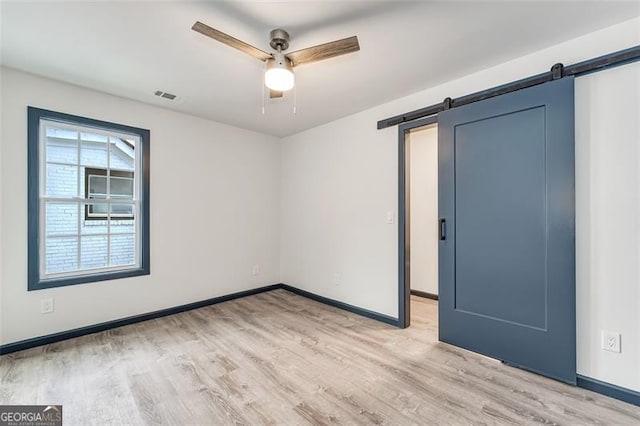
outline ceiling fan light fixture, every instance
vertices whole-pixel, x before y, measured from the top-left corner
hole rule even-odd
[[[274,91],[278,91],[282,92],[290,90],[294,87],[295,79],[291,63],[282,53],[274,53],[273,58],[267,60],[267,69],[264,76],[265,85],[270,89]]]

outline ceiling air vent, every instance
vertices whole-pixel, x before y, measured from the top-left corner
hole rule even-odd
[[[176,97],[176,95],[158,90],[153,93],[157,96],[171,100],[174,100]]]

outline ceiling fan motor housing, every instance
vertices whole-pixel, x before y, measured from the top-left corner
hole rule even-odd
[[[283,51],[289,48],[289,44],[290,36],[285,30],[281,29],[275,29],[270,32],[270,45],[274,50]]]
[[[285,69],[292,72],[293,67],[292,63],[284,54],[275,52],[272,59],[267,60],[267,70],[274,68],[278,68]]]

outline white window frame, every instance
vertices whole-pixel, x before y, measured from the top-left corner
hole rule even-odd
[[[142,264],[141,236],[140,227],[142,183],[142,153],[140,149],[141,143],[140,136],[102,128],[89,126],[42,118],[39,123],[39,199],[40,203],[39,220],[39,233],[40,237],[39,248],[39,268],[41,281],[53,280],[63,278],[119,271],[126,271],[140,269]],[[96,268],[77,269],[73,271],[46,273],[46,240],[48,239],[46,225],[46,204],[52,202],[70,204],[75,204],[78,209],[78,227],[77,234],[61,235],[56,235],[52,238],[76,237],[78,246],[77,253],[77,267],[81,267],[82,222],[84,217],[83,207],[88,204],[107,204],[107,233],[86,234],[91,237],[102,236],[107,236],[107,262],[111,263],[111,235],[134,235],[135,240],[134,249],[134,264],[118,265]],[[107,178],[110,178],[110,169],[112,144],[109,137],[116,137],[126,140],[134,140],[134,193],[133,200],[126,200],[110,197],[98,200],[88,198],[89,193],[80,198],[84,176],[80,171],[82,166],[81,151],[81,133],[88,133],[107,136]],[[46,127],[53,127],[77,132],[76,146],[77,150],[77,160],[76,164],[47,161]],[[55,164],[78,167],[77,193],[75,197],[50,197],[46,195],[47,174],[46,169],[47,164]],[[111,204],[121,204],[134,205],[134,233],[111,233]],[[107,179],[107,191],[109,193],[110,179]]]

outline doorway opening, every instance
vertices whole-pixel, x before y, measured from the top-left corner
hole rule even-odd
[[[434,116],[399,126],[399,237],[399,312],[400,327],[407,328],[411,322],[411,305],[420,307],[414,315],[426,315],[437,319],[438,293],[438,239],[439,235],[438,222],[438,154],[437,117]]]

